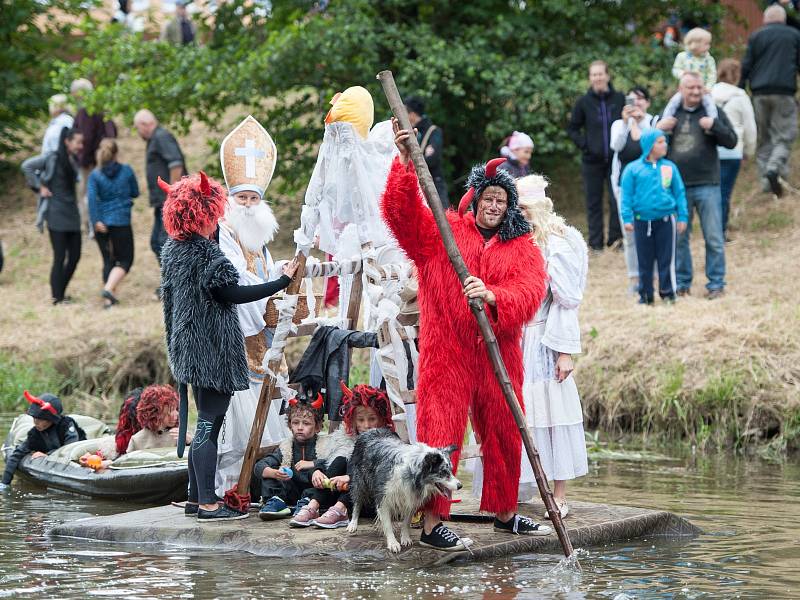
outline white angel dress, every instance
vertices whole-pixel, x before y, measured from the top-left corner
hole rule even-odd
[[[543,251],[549,280],[547,294],[535,316],[524,328],[522,341],[524,369],[523,396],[527,424],[532,435],[548,480],[570,480],[584,475],[589,471],[583,424],[583,416],[579,393],[573,375],[560,383],[555,378],[555,367],[559,353],[578,354],[581,350],[578,308],[582,300],[588,271],[588,250],[581,234],[572,227],[568,227],[565,236],[551,235]],[[533,471],[523,446],[521,460],[519,499],[524,502],[539,495]],[[474,464],[473,495],[479,495],[482,485],[483,466],[478,458]]]
[[[545,472],[549,480],[570,480],[584,475],[589,472],[583,424],[583,415],[579,394],[573,374],[560,383],[555,378],[555,366],[559,353],[580,354],[581,348],[578,309],[583,297],[588,270],[588,254],[586,245],[580,232],[569,226],[565,236],[550,235],[544,253],[549,281],[547,295],[533,320],[525,326],[523,334],[523,357],[525,373],[523,392],[528,427],[532,433]],[[520,481],[520,498],[527,499],[538,494],[533,470],[523,450]]]

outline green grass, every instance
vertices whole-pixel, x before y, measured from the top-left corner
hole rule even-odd
[[[778,231],[790,227],[794,224],[794,219],[792,215],[786,212],[779,210],[773,210],[763,216],[760,216],[752,219],[749,224],[750,230],[755,232],[768,231]]]
[[[25,389],[37,394],[48,392],[58,395],[68,388],[70,382],[59,373],[50,362],[34,364],[21,362],[9,353],[0,353],[0,410],[7,412],[21,411],[27,407],[22,394]]]

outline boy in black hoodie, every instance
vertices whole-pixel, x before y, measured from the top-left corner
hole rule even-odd
[[[33,417],[34,425],[28,432],[25,440],[17,445],[7,462],[2,481],[3,487],[10,484],[21,460],[27,455],[31,453],[33,458],[43,457],[63,446],[74,442],[87,439],[85,433],[77,424],[72,417],[62,415],[63,407],[59,398],[47,392],[39,397],[34,396],[26,390],[23,395],[30,404],[27,414]]]

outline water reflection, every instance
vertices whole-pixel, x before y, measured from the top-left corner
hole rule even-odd
[[[218,554],[159,546],[147,547],[46,538],[43,533],[53,523],[94,515],[112,514],[132,508],[126,504],[97,502],[58,492],[47,493],[19,479],[0,498],[0,597],[59,598],[123,597],[127,600],[150,598],[330,598],[341,599],[452,598],[520,600],[531,598],[606,598],[613,600],[632,598],[789,598],[798,595],[800,555],[800,486],[796,485],[800,474],[798,464],[775,465],[720,456],[709,459],[684,458],[657,462],[606,461],[592,465],[591,475],[571,488],[572,497],[592,501],[634,505],[680,512],[706,531],[696,539],[643,539],[581,552],[582,572],[563,564],[559,555],[524,555],[491,562],[459,564],[432,569],[403,569],[362,555],[333,561],[267,559],[234,553]]]

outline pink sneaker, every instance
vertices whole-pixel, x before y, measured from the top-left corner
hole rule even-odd
[[[317,528],[332,529],[345,527],[349,524],[349,520],[347,514],[340,511],[334,507],[330,507],[320,518],[315,519],[314,524]]]
[[[310,508],[307,504],[300,509],[300,510],[295,513],[294,517],[290,520],[289,525],[290,527],[303,528],[311,526],[319,516],[318,510]]]

